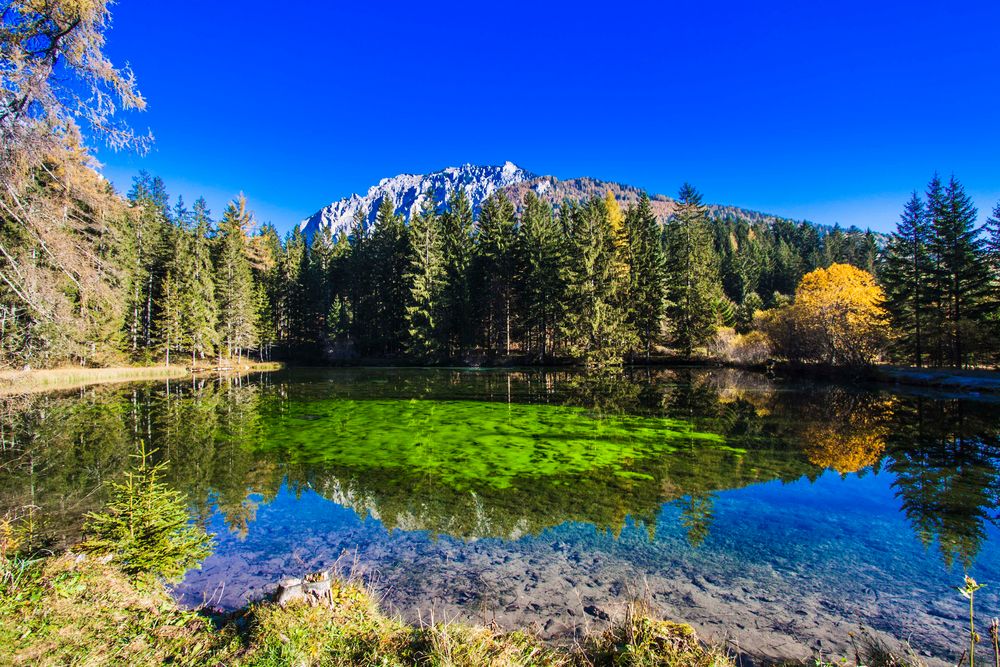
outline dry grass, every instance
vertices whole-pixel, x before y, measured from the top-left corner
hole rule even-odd
[[[70,389],[93,384],[153,380],[184,377],[188,375],[188,369],[182,366],[141,366],[137,367],[91,368],[74,367],[18,371],[0,371],[0,394],[15,394]]]
[[[193,370],[182,364],[168,366],[146,366],[95,368],[69,367],[50,369],[12,370],[0,371],[0,395],[11,395],[71,389],[96,384],[162,380],[187,377]],[[206,373],[234,373],[267,372],[281,370],[285,366],[277,362],[244,362],[239,365],[224,363],[221,368],[209,367],[195,368],[193,372]]]
[[[625,621],[574,649],[550,648],[526,632],[502,632],[491,627],[452,623],[411,626],[381,613],[372,595],[354,583],[334,581],[329,598],[304,600],[282,607],[270,602],[261,602],[215,623],[199,613],[179,609],[160,583],[133,584],[110,563],[66,555],[28,563],[6,560],[0,563],[0,665],[143,665],[168,664],[258,667],[368,666],[373,667],[626,667],[659,666],[732,667],[733,662],[723,651],[702,646],[689,626],[655,620],[634,606]]]

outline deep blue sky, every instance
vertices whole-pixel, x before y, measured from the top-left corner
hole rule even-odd
[[[217,215],[226,200],[242,189],[261,218],[284,229],[333,200],[367,188],[383,177],[467,163],[502,164],[506,159],[536,173],[566,178],[585,175],[633,184],[657,193],[673,194],[685,179],[703,191],[707,200],[822,222],[890,229],[911,189],[922,188],[935,170],[960,177],[984,213],[1000,196],[1000,1],[744,2],[563,3],[533,2],[300,2],[120,0],[106,49],[116,62],[129,62],[150,105],[146,113],[129,117],[135,128],[152,130],[157,144],[146,157],[100,151],[106,173],[123,192],[141,167],[165,178],[171,194],[205,195]]]

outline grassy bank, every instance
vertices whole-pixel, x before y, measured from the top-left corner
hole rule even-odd
[[[163,585],[149,580],[133,582],[106,559],[68,555],[27,562],[7,561],[0,575],[0,665],[148,665],[170,663],[189,665],[279,666],[348,665],[389,667],[427,665],[452,666],[652,666],[733,667],[733,659],[720,650],[701,645],[689,626],[653,619],[636,608],[606,632],[589,637],[575,648],[549,648],[526,632],[502,632],[489,627],[460,624],[407,625],[382,613],[371,595],[360,586],[346,582],[333,582],[329,596],[290,603],[285,607],[262,601],[221,619],[178,608]]]
[[[10,370],[0,371],[0,395],[20,393],[29,393],[70,389],[95,384],[161,380],[188,377],[192,372],[199,373],[218,372],[235,373],[260,372],[278,370],[284,366],[275,362],[244,362],[240,364],[224,364],[219,368],[205,366],[192,369],[184,365],[158,366],[137,366],[98,368],[70,367],[50,369]]]

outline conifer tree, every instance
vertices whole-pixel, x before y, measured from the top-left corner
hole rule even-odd
[[[930,313],[929,294],[933,268],[929,248],[929,228],[923,202],[915,191],[905,206],[895,232],[891,235],[884,253],[881,269],[881,279],[886,291],[887,305],[896,330],[900,333],[901,348],[912,357],[915,366],[922,366],[924,361],[926,330]]]
[[[930,188],[929,205],[931,235],[929,244],[935,263],[933,287],[940,325],[940,363],[949,363],[955,367],[963,367],[968,360],[970,336],[975,324],[981,320],[985,310],[988,273],[980,231],[976,227],[977,210],[959,182],[953,176],[942,189],[936,176]]]
[[[671,325],[673,342],[685,356],[691,356],[695,347],[707,343],[717,325],[717,308],[721,295],[717,260],[701,194],[690,184],[683,184],[677,199],[677,211],[669,222],[666,229],[667,315]]]
[[[510,352],[512,342],[513,314],[517,262],[516,257],[517,234],[514,205],[506,195],[498,191],[490,195],[484,202],[481,210],[475,248],[475,258],[478,294],[482,300],[480,319],[482,326],[482,338],[488,348]]]
[[[186,338],[183,322],[183,307],[177,283],[169,270],[164,279],[160,290],[161,294],[157,316],[156,327],[161,347],[165,356],[165,365],[170,366],[171,351],[187,348],[190,341]]]
[[[571,352],[585,359],[588,365],[599,367],[620,364],[624,355],[635,343],[635,337],[627,320],[627,313],[620,299],[621,288],[618,272],[621,260],[612,222],[605,201],[599,198],[593,198],[581,207],[566,204],[563,208],[566,223],[571,231],[571,280],[568,297],[567,332]]]
[[[394,354],[401,351],[406,332],[406,307],[410,294],[406,276],[410,258],[409,237],[402,216],[396,214],[392,202],[388,197],[384,197],[379,207],[369,243],[368,268],[372,271],[374,286],[373,348],[375,352],[381,354]]]
[[[350,276],[348,298],[352,315],[351,334],[361,351],[368,352],[374,339],[372,328],[375,317],[375,291],[371,255],[371,244],[366,226],[368,211],[359,208],[354,217],[348,238],[350,249],[347,265]]]
[[[532,333],[536,343],[532,348],[537,350],[543,360],[554,352],[557,334],[564,320],[567,276],[567,248],[559,225],[553,214],[551,206],[539,198],[533,191],[529,190],[525,195],[523,212],[520,225],[521,259],[522,263],[520,288],[522,315],[528,331]]]
[[[431,192],[427,192],[419,213],[412,218],[410,228],[411,249],[410,266],[406,279],[410,285],[410,301],[406,308],[407,337],[406,346],[407,353],[419,359],[432,360],[438,357],[442,349],[440,326],[445,273],[442,244],[442,231]]]
[[[142,171],[134,179],[128,198],[135,212],[133,246],[133,265],[131,269],[131,279],[132,291],[129,306],[128,327],[132,353],[136,354],[151,345],[156,302],[158,297],[157,290],[162,279],[169,259],[168,232],[169,219],[168,198],[162,179]]]
[[[990,347],[994,365],[1000,360],[1000,201],[994,208],[984,227],[984,251],[990,274],[990,286],[987,299],[988,318],[990,327]]]
[[[191,219],[193,227],[190,233],[182,234],[183,242],[173,264],[181,313],[181,335],[191,354],[192,367],[197,359],[204,359],[212,353],[215,344],[218,313],[216,304],[210,243],[208,236],[211,225],[210,214],[204,198],[199,198],[194,205]]]
[[[444,284],[441,299],[441,330],[446,339],[451,355],[472,344],[473,329],[472,322],[471,266],[473,259],[473,211],[468,197],[463,188],[456,188],[448,200],[446,209],[441,217],[441,231]]]
[[[277,328],[279,341],[295,346],[302,342],[306,327],[306,312],[304,296],[302,291],[303,281],[303,271],[307,264],[307,253],[306,240],[299,228],[295,227],[286,237],[282,253],[278,260],[278,287],[276,296],[278,317]]]
[[[219,337],[229,356],[235,356],[240,359],[243,353],[256,345],[258,340],[257,323],[258,294],[253,282],[250,264],[247,257],[247,237],[253,223],[252,214],[247,210],[245,196],[241,195],[228,205],[219,224],[218,237],[218,256],[215,267],[217,300],[220,312]]]
[[[327,331],[327,318],[333,301],[331,277],[331,272],[334,250],[334,240],[329,227],[325,227],[315,232],[304,258],[305,262],[300,277],[301,282],[300,287],[305,313],[305,329],[302,333],[304,340],[311,344],[315,344],[325,339]]]
[[[660,228],[647,195],[643,193],[637,205],[629,207],[625,220],[625,224],[631,256],[629,280],[629,320],[638,335],[640,346],[648,362],[653,347],[660,335],[663,321],[666,271]]]
[[[995,282],[1000,281],[1000,201],[994,207],[991,215],[987,220],[984,229],[984,249],[986,260],[992,274],[992,280]]]

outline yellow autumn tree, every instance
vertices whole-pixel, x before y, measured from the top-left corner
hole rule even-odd
[[[775,353],[790,359],[853,366],[871,364],[879,358],[890,334],[888,313],[883,306],[885,295],[870,273],[847,264],[833,264],[828,269],[819,268],[805,275],[798,286],[793,304],[764,314],[757,321],[757,325],[769,337]]]
[[[893,398],[879,395],[856,394],[837,387],[824,395],[820,404],[810,411],[811,417],[802,424],[799,439],[810,462],[818,466],[834,470],[842,474],[852,473],[877,464],[882,459],[889,434],[889,421],[896,402]]]
[[[628,281],[629,274],[628,251],[628,239],[625,224],[625,216],[613,192],[609,189],[606,193],[605,200],[605,205],[613,242],[614,252],[612,276],[616,283],[623,285]]]

